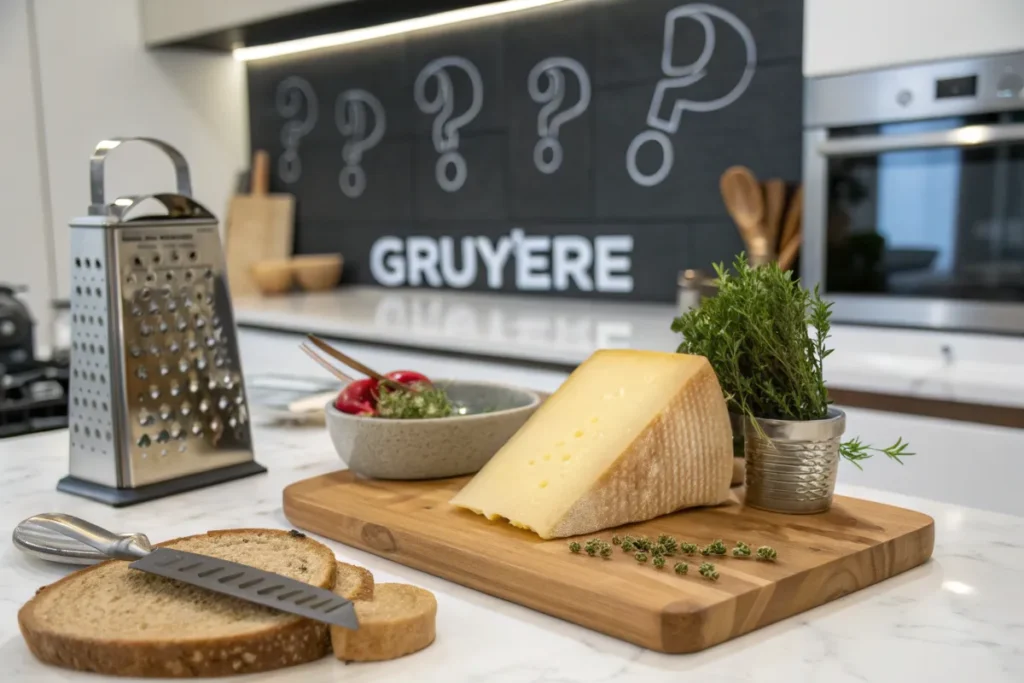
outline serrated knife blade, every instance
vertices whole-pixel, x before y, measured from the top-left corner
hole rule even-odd
[[[168,548],[156,548],[144,557],[132,562],[129,567],[258,604],[318,621],[351,629],[358,629],[358,622],[353,604],[348,600],[331,592],[282,575],[214,557]]]
[[[142,533],[116,534],[84,520],[62,513],[46,513],[31,517],[18,524],[12,535],[15,546],[37,557],[53,561],[90,564],[108,559],[130,560],[129,567],[272,608],[325,623],[352,629],[359,628],[354,606],[350,601],[327,590],[272,572],[214,557],[168,548],[152,548],[148,538]]]

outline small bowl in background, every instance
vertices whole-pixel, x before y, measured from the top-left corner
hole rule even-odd
[[[250,272],[258,288],[263,295],[277,295],[289,292],[293,284],[293,271],[291,262],[287,259],[280,259],[255,262],[251,265]]]
[[[339,254],[321,254],[319,255],[307,255],[297,256],[292,259],[293,273],[300,287],[307,291],[322,291],[334,288],[341,280],[343,265],[343,257]]]
[[[541,402],[540,394],[531,390],[490,383],[462,381],[435,381],[438,386],[444,387],[454,404],[467,410],[467,414],[442,418],[401,420],[351,415],[338,411],[331,402],[325,407],[327,427],[337,453],[352,471],[371,478],[412,480],[452,477],[474,473],[480,470],[537,409]]]

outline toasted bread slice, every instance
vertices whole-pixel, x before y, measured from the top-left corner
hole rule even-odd
[[[338,561],[336,569],[336,576],[334,588],[335,593],[351,601],[362,600],[373,600],[375,587],[372,573],[362,567],[345,563]]]
[[[113,675],[152,677],[214,676],[265,671],[318,659],[328,652],[326,625],[129,568],[126,561],[110,561],[74,573],[38,592],[18,613],[19,627],[32,653],[43,662],[77,670]],[[336,562],[331,549],[299,533],[264,529],[224,530],[170,541],[160,545],[213,556],[281,574],[329,590],[335,584]]]
[[[385,583],[374,586],[373,600],[362,600],[354,602],[360,628],[356,631],[334,626],[330,627],[332,647],[337,658],[344,661],[377,661],[397,658],[423,649],[434,641],[437,604],[433,594],[423,589],[405,584]]]

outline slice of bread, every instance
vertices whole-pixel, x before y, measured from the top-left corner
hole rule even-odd
[[[403,584],[385,583],[374,586],[373,600],[354,602],[360,628],[356,631],[334,626],[330,626],[331,642],[335,656],[342,661],[375,661],[392,659],[418,651],[430,645],[435,640],[436,600],[432,593],[421,588]]]
[[[334,588],[335,593],[351,601],[362,600],[372,600],[374,596],[374,580],[371,572],[362,567],[345,563],[338,561],[336,568],[336,576]]]
[[[264,671],[318,659],[328,653],[326,625],[129,568],[126,561],[110,561],[76,572],[39,591],[18,613],[19,627],[32,653],[43,662],[77,670],[113,675],[153,677],[213,676]],[[224,530],[170,541],[160,545],[217,557],[272,571],[322,588],[333,589],[337,565],[331,549],[297,532],[262,529]]]

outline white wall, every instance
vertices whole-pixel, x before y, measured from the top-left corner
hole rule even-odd
[[[64,2],[60,0],[34,0],[36,8],[43,118],[53,226],[58,262],[57,290],[61,296],[68,293],[68,219],[85,214],[89,203],[88,160],[96,142],[106,137],[142,135],[160,138],[177,147],[191,163],[194,192],[198,200],[221,218],[234,187],[236,173],[245,166],[248,146],[244,67],[229,56],[207,52],[147,51],[142,44],[138,3],[125,0],[90,0],[86,2]],[[158,151],[139,145],[122,147],[108,158],[107,181],[108,196],[160,191],[173,188],[171,165]]]
[[[806,76],[821,76],[901,64],[1024,50],[1024,0],[805,0],[803,71]]]
[[[143,44],[138,4],[133,0],[91,0],[82,3],[59,0],[0,0],[0,92],[4,93],[4,106],[0,108],[0,130],[4,131],[5,162],[0,165],[0,204],[5,214],[0,226],[0,280],[30,285],[29,305],[40,323],[37,334],[40,347],[49,344],[49,300],[69,296],[69,219],[85,214],[89,203],[88,160],[96,142],[106,137],[141,135],[161,138],[179,148],[190,162],[195,197],[222,219],[234,187],[236,173],[247,165],[248,133],[244,67],[229,56],[207,52],[168,50],[147,51]],[[108,159],[107,196],[161,191],[173,188],[171,164],[156,151],[140,145],[121,148]]]
[[[0,88],[4,101],[0,111],[0,130],[4,131],[3,140],[4,161],[0,165],[0,245],[0,282],[29,287],[28,291],[23,297],[37,319],[37,340],[44,345],[48,344],[50,313],[52,258],[48,245],[50,232],[45,216],[37,106],[35,101],[29,9],[28,0],[1,0],[0,5]]]

